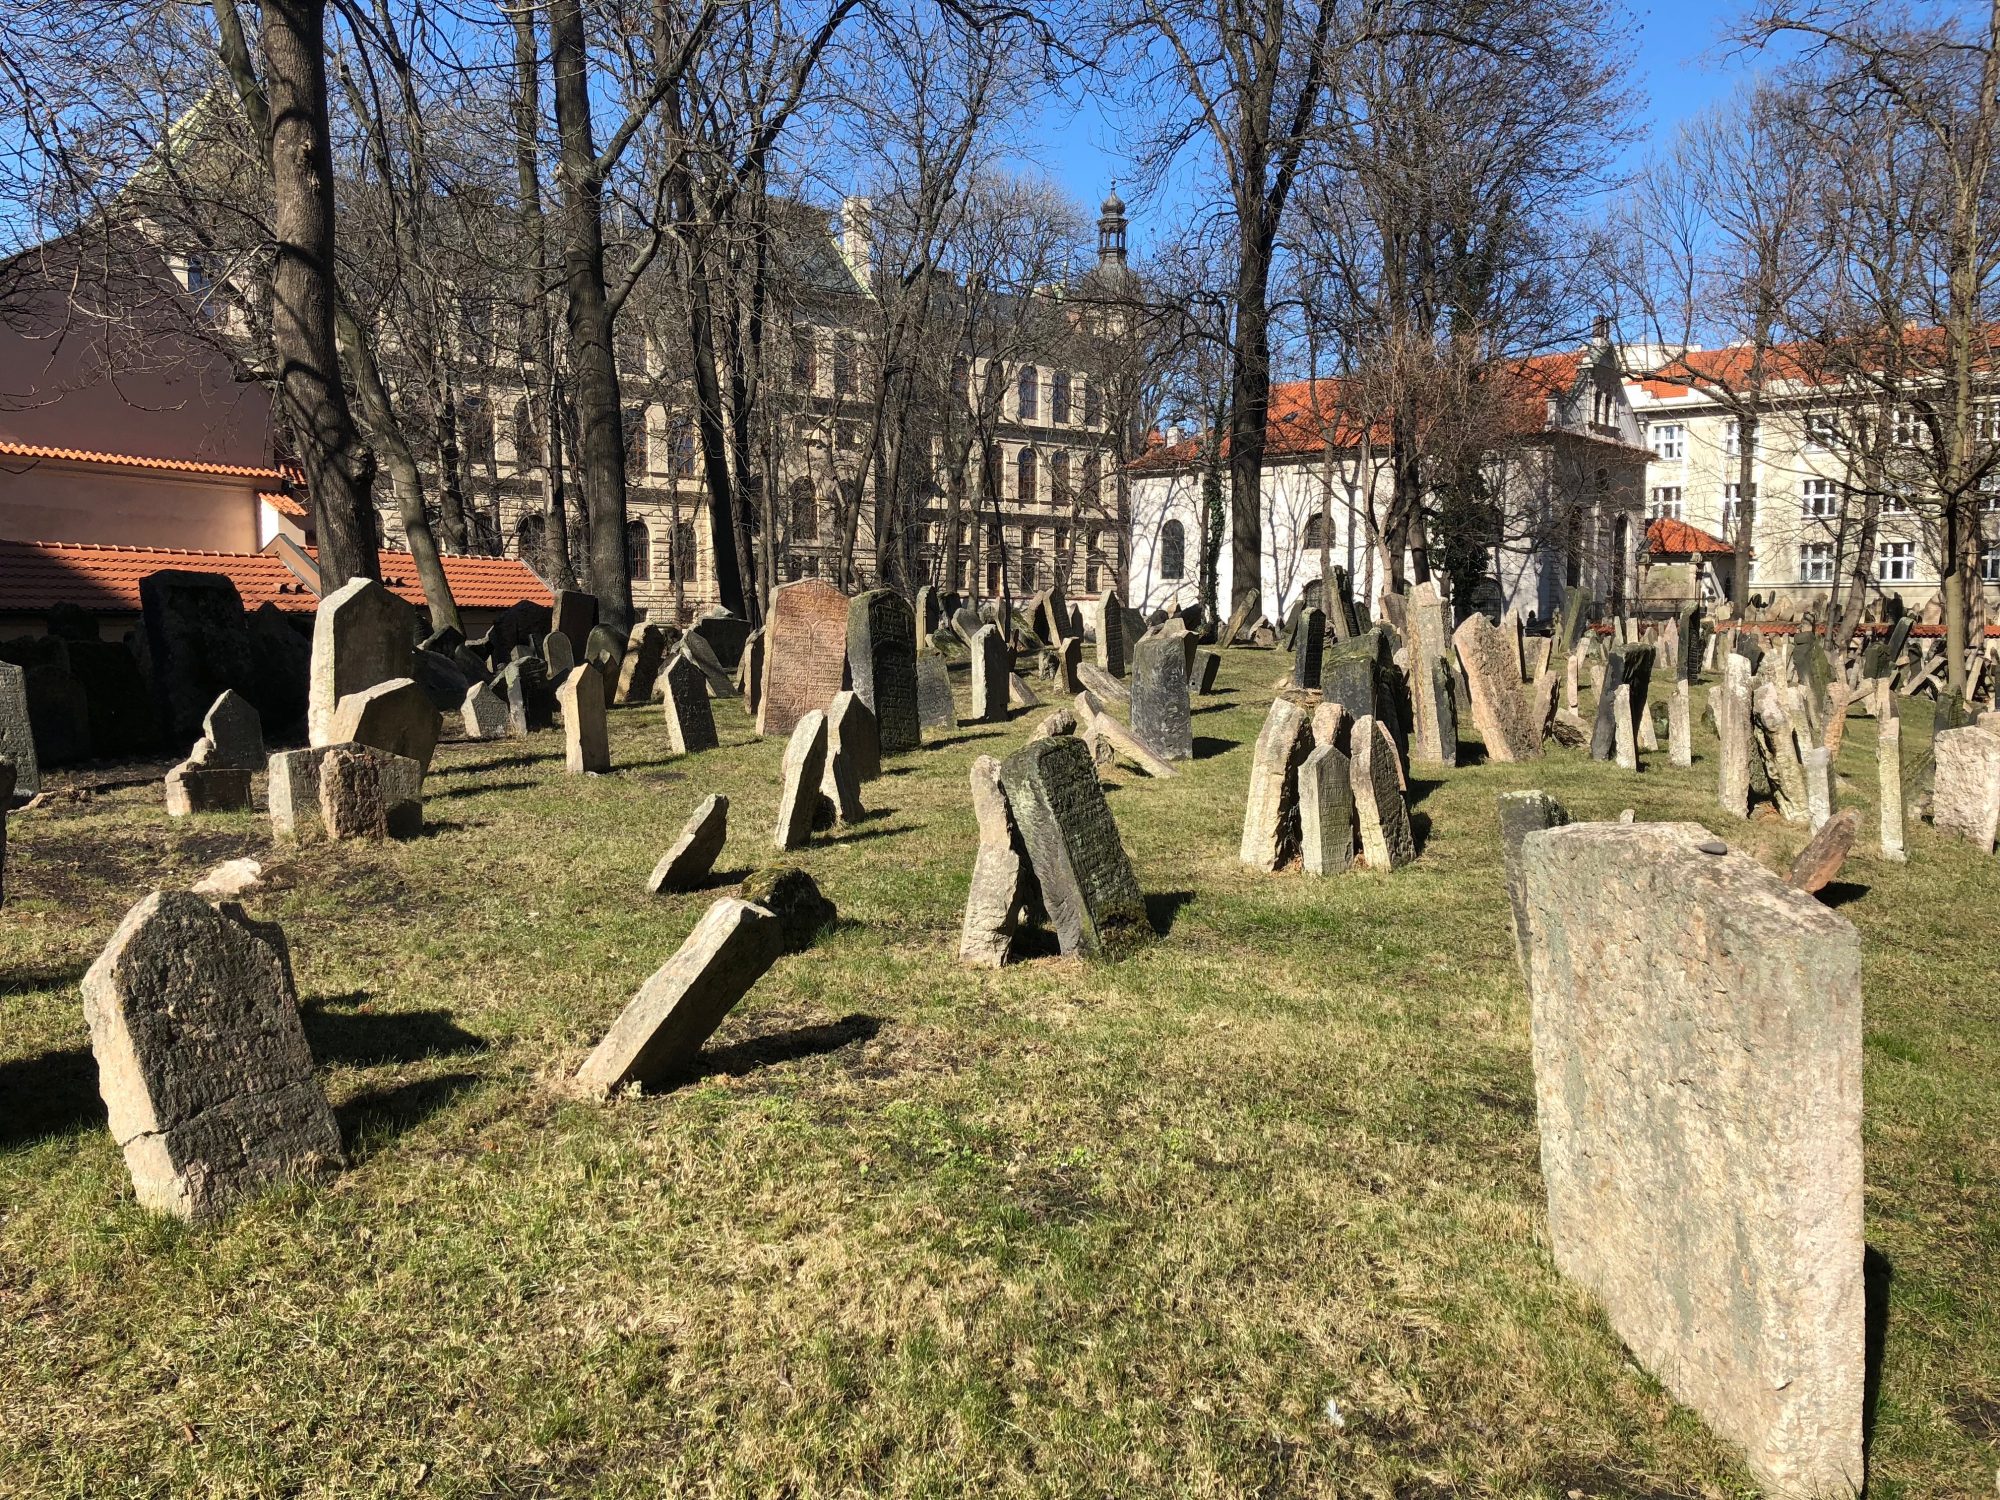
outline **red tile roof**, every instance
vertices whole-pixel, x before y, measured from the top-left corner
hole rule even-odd
[[[515,559],[478,556],[445,555],[441,560],[456,605],[472,609],[502,609],[524,600],[554,606],[554,596],[528,566]],[[384,550],[379,553],[382,580],[392,591],[421,608],[426,603],[417,575],[413,554]],[[317,561],[317,548],[307,548],[307,552]]]
[[[184,459],[141,456],[47,446],[0,439],[0,456],[67,461],[188,473],[208,474],[283,481],[295,476],[279,468],[223,464]]]
[[[318,598],[278,557],[266,555],[70,543],[0,541],[0,612],[40,612],[62,602],[105,613],[137,613],[140,609],[139,583],[148,574],[168,570],[222,574],[234,582],[247,610],[269,602],[289,611],[311,612]]]
[[[1733,556],[1735,549],[1718,538],[1684,521],[1662,517],[1649,522],[1647,537],[1648,549],[1655,554],[1689,555],[1702,553]]]
[[[300,521],[305,521],[309,515],[305,506],[297,497],[286,491],[259,491],[257,498],[270,506],[281,515]]]

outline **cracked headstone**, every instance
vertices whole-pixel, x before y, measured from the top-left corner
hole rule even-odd
[[[1504,635],[1482,614],[1475,612],[1460,624],[1452,639],[1467,680],[1472,717],[1492,762],[1516,762],[1541,756],[1542,735],[1524,687],[1518,679],[1518,657]]]
[[[1033,880],[1026,854],[1001,787],[999,760],[982,754],[973,761],[970,776],[973,807],[979,831],[979,842],[961,926],[959,962],[975,967],[1000,968],[1007,961],[1024,907],[1029,904]]]

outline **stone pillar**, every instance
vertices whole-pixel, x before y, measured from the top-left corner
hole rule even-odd
[[[1638,771],[1636,740],[1631,705],[1631,688],[1622,681],[1614,690],[1612,698],[1613,735],[1615,760],[1620,768],[1629,771]]]
[[[1747,659],[1733,652],[1725,659],[1721,683],[1711,690],[1711,703],[1719,739],[1718,800],[1723,810],[1739,818],[1748,818],[1749,807],[1751,739],[1751,666]]]
[[[1878,753],[1880,846],[1882,857],[1891,862],[1905,862],[1904,832],[1903,780],[1900,719],[1893,714],[1878,722]]]
[[[1667,700],[1669,732],[1669,752],[1671,763],[1678,767],[1690,767],[1692,763],[1691,734],[1691,687],[1686,677],[1676,680],[1674,690]]]

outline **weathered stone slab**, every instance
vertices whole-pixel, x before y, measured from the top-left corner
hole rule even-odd
[[[1631,709],[1631,690],[1628,684],[1620,682],[1605,701],[1609,705],[1614,747],[1614,759],[1619,768],[1628,771],[1638,771],[1638,765],[1633,716]]]
[[[140,580],[143,630],[159,729],[170,742],[184,743],[198,732],[202,716],[220,693],[230,687],[251,694],[256,682],[257,670],[247,618],[234,583],[223,575],[163,570]],[[16,795],[31,795],[25,778]]]
[[[1010,671],[1008,675],[1008,700],[1010,708],[1031,709],[1042,705],[1039,697],[1019,674]]]
[[[41,790],[40,765],[30,717],[24,670],[18,665],[0,662],[0,754],[12,759],[15,769],[13,797],[25,801]]]
[[[827,716],[827,745],[820,785],[821,798],[839,824],[853,824],[866,815],[860,795],[860,758],[874,751],[872,717],[850,690],[837,694]],[[880,752],[874,752],[878,767]]]
[[[882,772],[882,747],[879,741],[879,728],[873,715],[854,689],[835,696],[829,714],[829,757],[845,756],[859,784],[880,778]]]
[[[192,893],[152,892],[131,909],[82,981],[83,1005],[111,1132],[124,1154],[139,1203],[147,1209],[193,1219],[213,1218],[247,1195],[282,1182],[324,1176],[342,1165],[341,1135],[313,1068],[287,966],[276,947]]]
[[[1341,873],[1353,865],[1355,812],[1350,758],[1334,743],[1321,742],[1308,756],[1298,772],[1301,861],[1306,874],[1325,876]]]
[[[562,634],[574,651],[582,648],[588,639],[589,633],[599,623],[599,602],[593,594],[576,590],[558,590],[555,596],[549,632]]]
[[[541,655],[551,681],[560,684],[577,665],[576,643],[561,630],[552,630],[542,640]]]
[[[1505,882],[1510,903],[1517,959],[1525,977],[1528,961],[1528,939],[1522,852],[1526,835],[1570,824],[1570,815],[1561,802],[1548,793],[1539,789],[1498,794],[1497,800]]]
[[[767,627],[764,681],[758,715],[759,735],[789,734],[808,711],[824,711],[847,681],[847,633],[849,600],[824,580],[804,579],[773,590]]]
[[[1195,692],[1206,695],[1214,692],[1222,658],[1219,650],[1204,649],[1198,652],[1193,677],[1193,687]]]
[[[1878,721],[1878,805],[1880,852],[1885,860],[1898,863],[1906,862],[1904,839],[1904,783],[1901,752],[1901,719],[1892,713]]]
[[[464,737],[469,740],[482,741],[504,737],[508,729],[508,707],[505,697],[485,683],[475,683],[467,690],[461,710]]]
[[[979,829],[979,842],[961,928],[959,962],[975,967],[1000,968],[1008,959],[1024,906],[1029,904],[1033,880],[1027,857],[1000,783],[1000,762],[989,755],[975,758],[970,775],[973,806]]]
[[[707,678],[686,650],[675,653],[668,663],[663,676],[663,711],[671,748],[678,754],[690,754],[718,748],[719,743]]]
[[[828,726],[825,711],[812,710],[800,718],[791,734],[783,760],[781,775],[781,792],[773,841],[779,849],[792,850],[804,847],[809,840],[818,811],[828,750]]]
[[[343,700],[386,682],[411,678],[417,623],[415,608],[375,580],[356,578],[323,599],[316,611],[312,647],[308,721],[310,744],[321,745],[353,739],[355,735],[337,728],[334,721]],[[428,764],[428,750],[422,758]]]
[[[1115,678],[1123,678],[1128,670],[1126,632],[1124,626],[1124,602],[1116,589],[1106,589],[1099,602],[1097,627],[1094,642],[1097,668]]]
[[[748,621],[716,605],[705,610],[689,629],[688,634],[699,641],[727,673],[737,670],[752,629]]]
[[[236,767],[253,768],[264,764],[265,756],[261,716],[246,697],[232,689],[227,690],[216,699],[203,721],[204,737],[213,748],[204,763],[211,767]]]
[[[331,743],[357,743],[372,746],[416,761],[428,772],[441,729],[441,715],[415,680],[406,677],[383,681],[341,699],[331,722]]]
[[[1691,691],[1689,679],[1682,676],[1676,680],[1673,691],[1667,698],[1669,753],[1671,763],[1678,767],[1690,767],[1692,762],[1691,719]]]
[[[1414,586],[1407,611],[1411,629],[1411,656],[1408,674],[1412,701],[1411,756],[1414,761],[1432,765],[1456,766],[1455,716],[1452,736],[1445,737],[1442,718],[1451,711],[1439,703],[1440,681],[1449,684],[1449,672],[1440,677],[1433,664],[1445,660],[1452,645],[1447,613],[1435,583],[1426,581]]]
[[[181,817],[199,813],[247,810],[251,805],[251,772],[246,768],[205,766],[186,760],[172,768],[165,777],[164,786],[166,809],[170,817]]]
[[[1175,779],[1180,773],[1159,748],[1108,713],[1096,713],[1092,719],[1087,731],[1091,741],[1094,759],[1099,764],[1109,764],[1118,758],[1129,762],[1147,775],[1157,779]]]
[[[1416,851],[1394,744],[1371,716],[1356,721],[1351,732],[1351,778],[1356,821],[1360,836],[1362,860],[1367,868],[1389,872],[1413,861]]]
[[[554,721],[555,689],[548,679],[545,665],[539,657],[530,656],[510,662],[501,675],[500,687],[506,699],[508,714],[508,732],[511,737],[523,738],[531,733],[549,729]]]
[[[657,864],[648,880],[649,894],[695,890],[708,879],[726,841],[729,803],[725,795],[711,794],[694,811],[674,844]]]
[[[1534,1060],[1551,1244],[1558,1268],[1601,1300],[1615,1333],[1672,1394],[1747,1453],[1751,1470],[1774,1495],[1844,1496],[1861,1491],[1864,1346],[1860,945],[1853,926],[1740,853],[1705,853],[1712,836],[1694,824],[1582,824],[1529,835],[1523,845]]]
[[[1010,666],[1008,649],[998,627],[987,625],[976,631],[969,644],[971,652],[971,700],[970,723],[1005,723],[1008,717]]]
[[[1753,742],[1768,776],[1777,810],[1789,822],[1806,822],[1809,814],[1807,791],[1794,723],[1783,702],[1783,695],[1774,683],[1764,682],[1758,686],[1753,701]]]
[[[894,754],[917,748],[922,740],[917,688],[915,618],[909,604],[893,589],[879,588],[856,597],[849,606],[846,647],[855,695],[874,717],[883,753]]]
[[[1325,612],[1315,607],[1307,607],[1299,613],[1293,645],[1294,658],[1292,680],[1294,686],[1303,689],[1319,688],[1321,684],[1322,663],[1326,632]]]
[[[571,669],[556,690],[564,725],[566,769],[572,774],[603,773],[610,769],[604,675],[595,667],[587,663]]]
[[[1145,903],[1098,780],[1089,750],[1075,737],[1056,736],[1029,744],[1003,762],[1000,782],[1063,953],[1092,955],[1119,951],[1152,936]]]
[[[635,705],[649,702],[670,642],[666,631],[654,622],[640,622],[631,628],[621,663],[614,702],[621,705]]]
[[[1082,727],[1075,711],[1067,707],[1058,707],[1045,716],[1030,735],[1030,740],[1045,738],[1057,734],[1077,735]]]
[[[1167,761],[1185,761],[1193,759],[1193,740],[1186,658],[1180,635],[1161,635],[1140,641],[1134,657],[1131,687],[1131,727],[1136,736]]]
[[[1813,746],[1806,749],[1801,758],[1806,782],[1809,828],[1816,834],[1834,814],[1834,788],[1830,753],[1822,746]]]
[[[1859,814],[1851,808],[1830,816],[1817,830],[1791,866],[1786,878],[1788,884],[1810,894],[1819,892],[1838,874],[1852,850],[1859,824]]]
[[[1218,641],[1218,645],[1225,648],[1238,644],[1247,629],[1257,617],[1260,606],[1260,593],[1255,587],[1248,589],[1235,604]]]
[[[1274,872],[1288,863],[1299,846],[1298,772],[1313,749],[1310,721],[1305,711],[1296,703],[1282,697],[1274,701],[1258,737],[1252,758],[1243,832],[1239,852],[1241,862],[1254,869]]]
[[[760,714],[766,655],[764,628],[760,627],[746,638],[743,654],[739,661],[738,674],[745,711],[754,720]]]
[[[16,770],[11,758],[0,754],[0,903],[4,903],[7,833],[7,819],[13,800]]]
[[[1740,818],[1748,818],[1753,747],[1752,669],[1748,659],[1732,651],[1723,663],[1722,681],[1711,689],[1709,703],[1718,734],[1718,802],[1724,811]]]
[[[329,839],[409,837],[422,831],[422,767],[415,760],[357,742],[322,747],[318,767],[318,799],[322,826]]]
[[[328,747],[309,748],[274,753],[268,757],[266,800],[274,835],[283,838],[301,837],[319,827],[319,766]]]
[[[1932,819],[1938,831],[1966,839],[1988,855],[1995,851],[1996,831],[2000,829],[2000,734],[1974,726],[1942,730],[1934,738],[1935,769],[1932,793]]]
[[[957,729],[958,723],[947,664],[942,654],[933,649],[926,648],[917,653],[917,684],[919,712],[922,729],[929,731],[951,731]]]
[[[1483,614],[1473,613],[1459,627],[1452,638],[1469,688],[1471,712],[1490,761],[1516,762],[1540,756],[1542,735],[1518,675],[1518,660],[1507,640]]]

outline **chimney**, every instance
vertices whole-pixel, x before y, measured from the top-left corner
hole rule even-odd
[[[1608,342],[1610,334],[1610,323],[1607,315],[1601,312],[1594,318],[1592,334],[1593,342],[1598,345],[1603,345]]]
[[[1178,445],[1182,439],[1182,427],[1177,423],[1170,423],[1167,429],[1166,441],[1169,446]]]
[[[868,197],[851,195],[843,198],[840,213],[840,242],[842,255],[857,278],[866,285],[872,283],[874,268],[869,218],[871,209]]]

